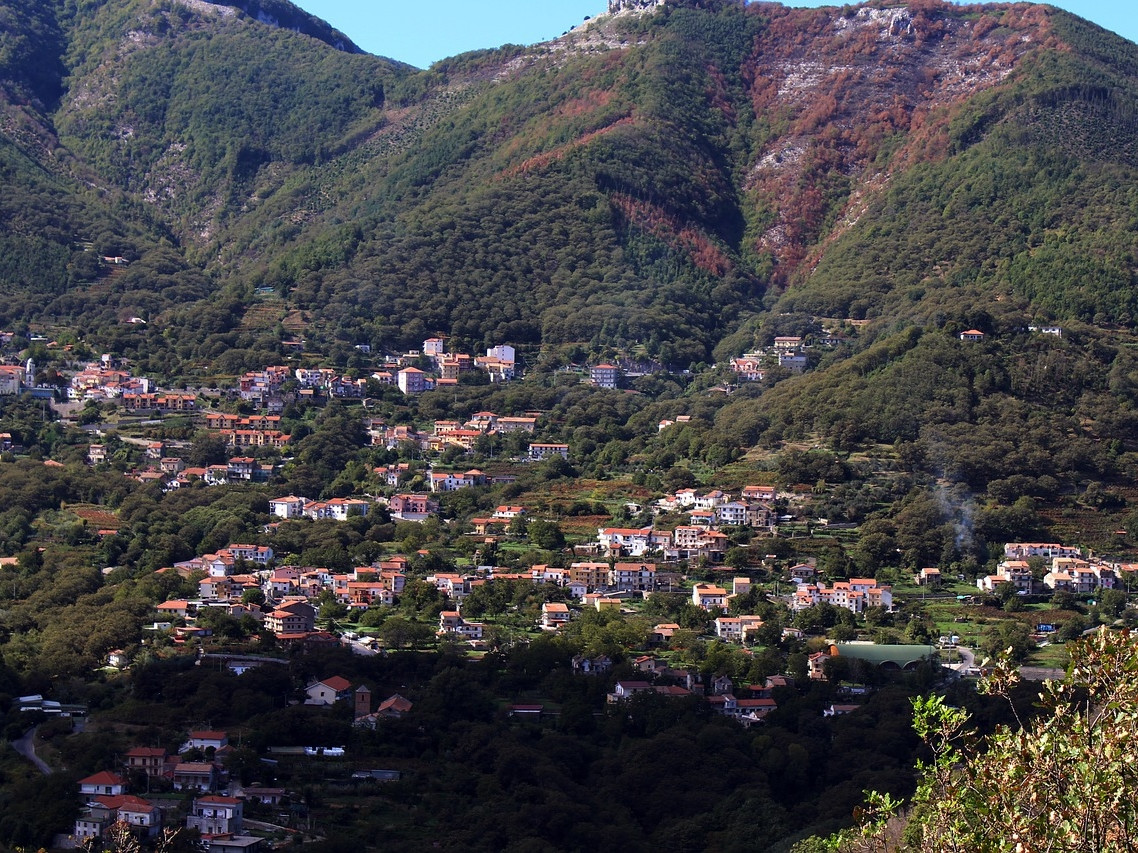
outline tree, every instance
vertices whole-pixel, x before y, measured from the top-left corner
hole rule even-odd
[[[528,522],[524,514],[519,514],[510,520],[506,532],[511,535],[520,537],[526,535]]]
[[[414,647],[427,641],[433,634],[431,627],[425,624],[411,621],[398,616],[391,616],[376,631],[376,635],[385,646],[397,648],[407,645]]]
[[[225,463],[229,456],[229,448],[220,433],[212,432],[202,432],[194,439],[187,457],[190,464],[196,467],[207,467],[211,465]]]
[[[242,603],[248,605],[260,606],[266,601],[264,591],[258,588],[249,588],[242,591]]]
[[[874,627],[887,627],[893,625],[893,619],[892,615],[887,609],[879,605],[866,608],[864,616],[867,626]]]
[[[986,655],[994,659],[1006,653],[1014,662],[1022,661],[1030,652],[1033,647],[1028,626],[1024,623],[1005,620],[991,627],[986,631],[981,639],[980,648]]]
[[[921,777],[902,837],[898,835],[900,803],[885,795],[871,793],[860,827],[797,850],[862,851],[936,850],[941,851],[1030,851],[1061,850],[1071,853],[1132,850],[1138,848],[1138,776],[1134,772],[1131,748],[1138,730],[1138,639],[1126,632],[1099,631],[1074,646],[1067,677],[1061,682],[1045,682],[1041,696],[1044,712],[1026,723],[1001,727],[985,738],[967,729],[969,715],[937,695],[914,699],[914,727],[932,751],[933,761],[920,765]],[[979,687],[983,692],[1009,698],[1019,675],[1005,659]]]
[[[836,625],[830,632],[830,638],[837,642],[847,642],[857,639],[858,633],[856,629],[846,625]]]
[[[1074,594],[1067,590],[1057,590],[1053,595],[1050,602],[1055,609],[1072,611],[1077,609]]]
[[[1015,585],[1009,582],[1005,582],[997,585],[993,591],[995,596],[999,601],[1003,608],[1007,609],[1008,602],[1015,599],[1017,592]]]
[[[738,570],[742,570],[750,565],[750,553],[746,548],[735,546],[728,549],[725,556],[724,564]]]
[[[538,547],[547,550],[555,551],[565,547],[564,535],[556,523],[542,519],[532,519],[526,529],[527,535],[531,542]]]
[[[1124,591],[1117,589],[1106,589],[1101,592],[1099,599],[1099,605],[1102,612],[1112,617],[1117,618],[1121,615],[1126,606],[1127,601],[1127,597]]]
[[[318,614],[319,621],[329,624],[335,620],[343,619],[347,615],[348,611],[347,606],[339,602],[331,601],[321,605]]]

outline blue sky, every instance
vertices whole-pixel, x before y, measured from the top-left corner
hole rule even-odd
[[[367,51],[423,67],[443,58],[477,48],[494,48],[506,43],[529,44],[550,40],[583,21],[585,16],[594,16],[607,10],[607,0],[415,0],[294,0],[299,6],[331,23]],[[1138,15],[1133,0],[1052,0],[1052,3],[1119,33],[1132,41],[1138,41]],[[820,2],[798,2],[787,5],[825,5]]]

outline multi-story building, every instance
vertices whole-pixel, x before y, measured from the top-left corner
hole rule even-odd
[[[421,393],[429,388],[426,374],[417,368],[411,367],[406,367],[398,372],[396,377],[397,381],[396,383],[400,390],[407,395]]]
[[[693,586],[692,601],[695,605],[707,610],[714,607],[727,608],[728,594],[726,589],[717,585],[705,583],[698,583]]]
[[[577,562],[571,564],[569,570],[570,583],[577,583],[584,584],[588,590],[594,590],[608,585],[610,566],[605,562]]]
[[[892,610],[892,597],[891,586],[879,585],[875,579],[865,579],[855,578],[845,582],[837,582],[828,588],[824,583],[812,584],[800,584],[791,598],[791,609],[800,610],[824,602],[858,613],[864,612],[867,608],[880,606],[888,610]]]
[[[568,458],[569,452],[569,448],[568,444],[554,443],[539,443],[530,443],[528,454],[530,459],[539,461],[556,455],[564,458]]]
[[[651,590],[655,589],[656,565],[648,563],[626,562],[615,562],[609,573],[609,585],[623,591]]]
[[[124,767],[129,772],[142,772],[153,779],[163,775],[167,756],[166,750],[162,748],[134,747],[125,754]]]
[[[237,798],[213,795],[208,795],[195,798],[186,821],[187,828],[196,829],[204,836],[233,834],[241,832],[243,825],[243,801]]]
[[[656,534],[651,527],[630,529],[622,528],[598,528],[598,541],[603,552],[619,556],[640,557],[650,550],[662,549],[671,542],[667,533]]]
[[[590,380],[592,384],[600,388],[613,389],[617,388],[621,371],[619,367],[608,363],[604,363],[590,367]]]
[[[422,521],[438,510],[438,503],[426,495],[408,494],[397,494],[389,499],[388,504],[392,517],[398,520],[413,521]]]

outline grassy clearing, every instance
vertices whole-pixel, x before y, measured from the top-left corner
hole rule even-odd
[[[1069,662],[1069,658],[1066,645],[1053,643],[1036,649],[1028,658],[1025,664],[1033,666],[1052,668],[1065,669]]]

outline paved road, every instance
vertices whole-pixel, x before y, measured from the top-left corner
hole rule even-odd
[[[975,666],[975,655],[971,649],[963,646],[957,646],[957,650],[961,657],[961,663],[959,667],[959,671],[964,672]]]
[[[975,666],[975,656],[973,650],[963,646],[949,647],[960,655],[960,662],[951,664],[944,665],[948,668],[956,671],[961,674],[965,673],[971,668]]]
[[[376,651],[360,642],[357,640],[353,640],[348,643],[349,647],[354,654],[365,656],[372,656],[376,655]]]
[[[36,755],[34,747],[34,740],[37,729],[34,727],[26,731],[22,737],[16,740],[12,741],[12,745],[20,755],[33,762],[40,771],[46,775],[52,773],[52,768]]]
[[[1034,667],[1021,666],[1019,670],[1020,675],[1025,681],[1040,682],[1047,680],[1061,681],[1065,676],[1065,670],[1056,668]]]

